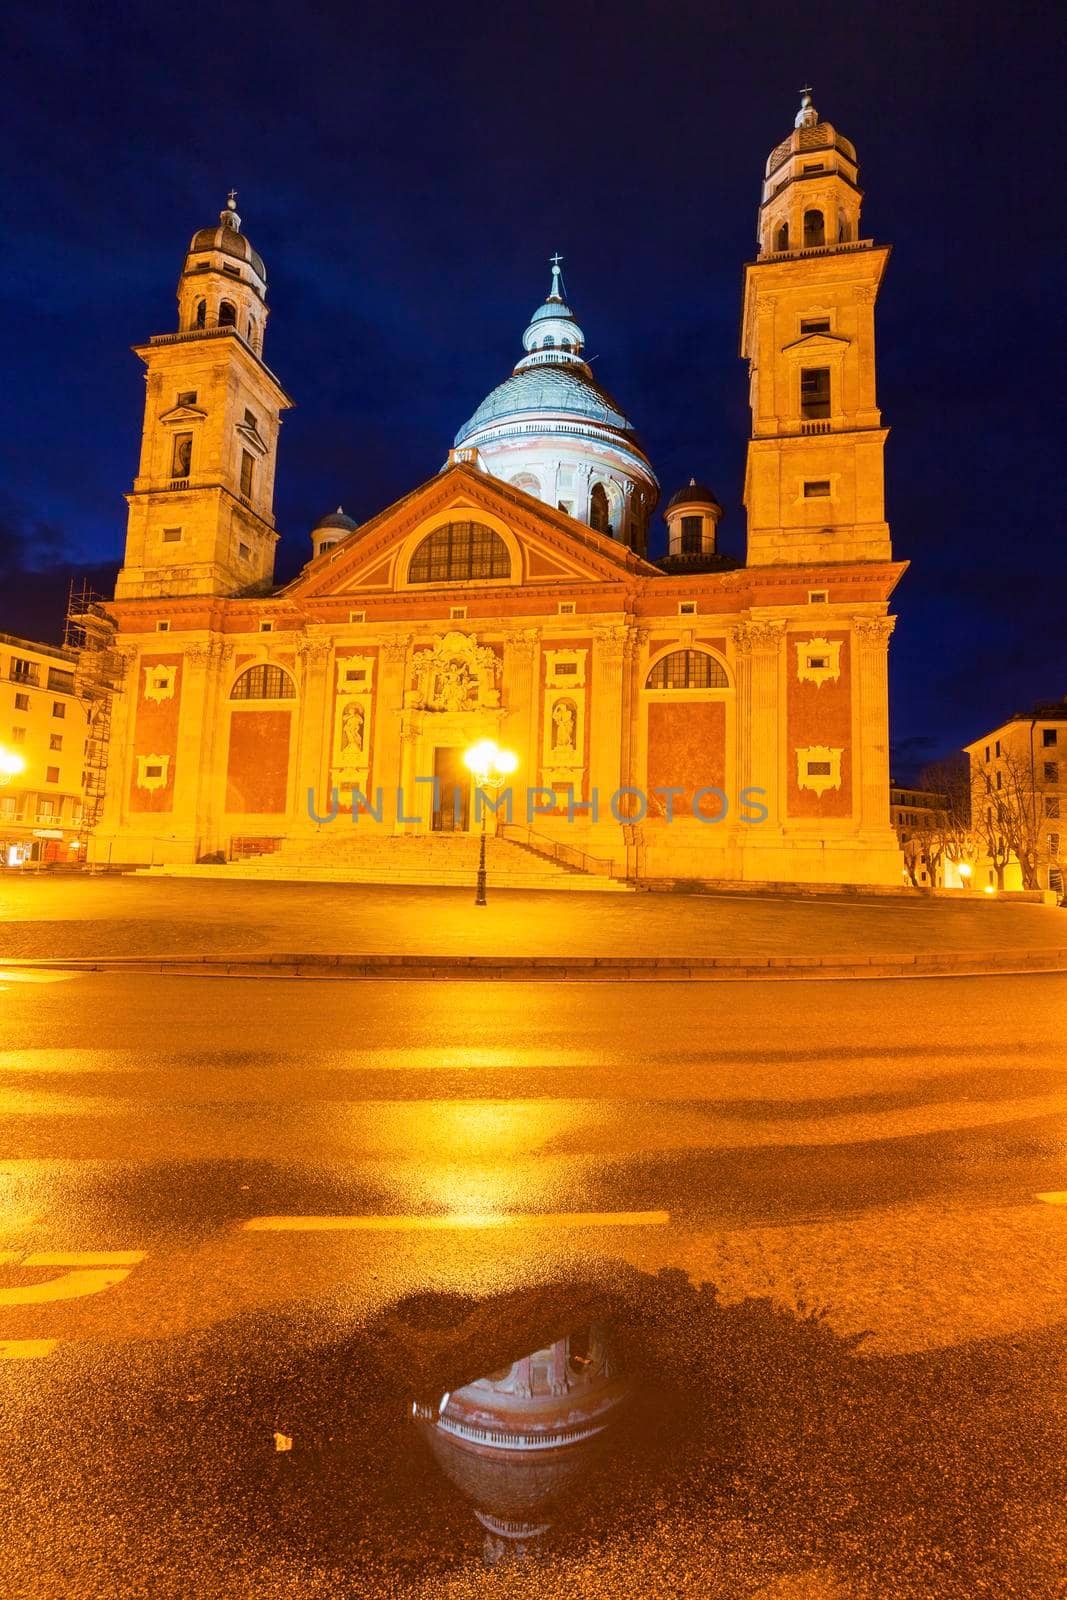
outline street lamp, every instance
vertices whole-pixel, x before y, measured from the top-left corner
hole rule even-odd
[[[0,787],[7,785],[12,778],[24,770],[25,764],[24,758],[0,745]]]
[[[477,789],[499,790],[518,765],[519,758],[515,752],[499,747],[492,739],[486,738],[477,742],[463,754],[464,763],[474,776],[476,784],[475,806],[477,810]],[[486,906],[486,807],[481,807],[481,827],[475,905]]]

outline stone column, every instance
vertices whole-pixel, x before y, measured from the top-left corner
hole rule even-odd
[[[290,818],[299,831],[312,826],[308,812],[307,795],[309,788],[314,790],[316,811],[321,815],[329,809],[330,755],[330,739],[332,732],[332,646],[327,638],[311,637],[298,646],[297,659],[300,670],[299,718],[295,742],[294,768],[289,788]]]
[[[601,820],[605,820],[611,797],[624,781],[624,720],[624,713],[627,708],[625,665],[632,647],[630,629],[625,626],[609,626],[597,630],[594,635],[591,666],[591,684],[588,712],[591,724],[590,751],[590,790],[598,788]]]
[[[890,782],[887,666],[888,641],[895,625],[894,616],[853,618],[852,633],[856,657],[855,672],[859,737],[858,756],[859,822],[861,829],[886,829],[890,826],[889,787]]]
[[[538,628],[523,629],[505,638],[503,677],[506,717],[503,741],[515,749],[521,760],[513,789],[513,817],[515,822],[526,822],[526,788],[537,786],[539,779],[540,755],[538,736],[538,713],[537,673],[541,636]]]
[[[195,707],[197,722],[188,739],[182,736],[178,780],[182,785],[193,831],[194,855],[213,853],[220,848],[215,770],[221,744],[219,725],[223,716],[223,641],[217,637],[187,646],[183,657],[182,721],[192,714],[191,707]],[[188,791],[182,783],[183,767],[190,768]]]
[[[737,713],[738,723],[738,790],[753,786],[764,789],[763,803],[769,812],[764,826],[780,827],[784,813],[785,773],[783,761],[789,759],[789,752],[783,750],[784,718],[779,691],[781,652],[786,630],[785,621],[767,620],[740,624],[733,629],[732,636],[738,663]]]
[[[407,679],[407,663],[411,636],[407,634],[384,639],[379,648],[377,678],[375,687],[374,740],[370,778],[372,788],[382,787],[385,805],[383,825],[391,831],[411,831],[396,827],[396,789],[403,782],[401,746],[404,698]]]

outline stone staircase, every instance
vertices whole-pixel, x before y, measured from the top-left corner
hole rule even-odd
[[[242,881],[344,882],[387,885],[474,888],[478,863],[479,839],[474,835],[435,834],[393,838],[354,834],[332,826],[309,838],[283,840],[278,850],[218,865],[171,864],[140,869],[145,875]],[[625,880],[566,864],[539,852],[536,846],[490,836],[487,841],[487,869],[489,889],[618,892],[632,888]]]

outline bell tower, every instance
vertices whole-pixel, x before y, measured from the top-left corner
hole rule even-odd
[[[884,507],[883,451],[888,430],[882,427],[876,397],[874,308],[890,249],[860,237],[861,192],[854,146],[818,115],[805,88],[793,133],[775,148],[767,161],[758,224],[758,258],[746,265],[740,353],[749,363],[752,430],[747,459],[744,497],[748,519],[748,565],[890,560],[892,555]]]
[[[186,256],[177,290],[179,325],[176,332],[155,335],[134,350],[145,363],[147,390],[139,469],[130,496],[124,564],[117,578],[116,598],[186,595],[226,595],[269,588],[273,578],[275,533],[273,506],[275,463],[281,412],[293,404],[262,359],[267,313],[265,263],[242,232],[233,190],[216,226],[195,233]]]

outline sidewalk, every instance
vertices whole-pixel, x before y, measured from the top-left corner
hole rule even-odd
[[[687,895],[584,895],[494,890],[491,880],[487,907],[473,907],[473,890],[393,888],[363,885],[205,882],[137,877],[33,878],[0,878],[0,959],[132,957],[242,958],[278,955],[550,958],[555,964],[615,956],[627,964],[657,960],[729,960],[760,964],[788,956],[821,963],[831,956],[865,964],[871,957],[943,959],[951,954],[1010,958],[1067,947],[1067,913],[1047,906],[1008,904],[983,897],[967,902],[917,899],[825,900]]]

